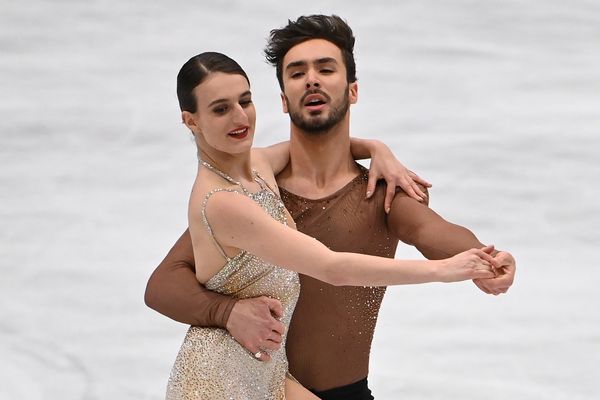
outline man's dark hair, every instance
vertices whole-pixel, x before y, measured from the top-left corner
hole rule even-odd
[[[327,16],[325,15],[311,15],[299,17],[296,21],[288,20],[288,25],[280,29],[271,30],[267,45],[264,51],[267,62],[276,67],[276,74],[281,89],[283,92],[283,59],[289,50],[296,45],[311,39],[324,39],[334,44],[341,50],[343,57],[347,73],[347,82],[351,83],[356,81],[356,67],[353,52],[355,41],[352,30],[345,21],[336,15]]]

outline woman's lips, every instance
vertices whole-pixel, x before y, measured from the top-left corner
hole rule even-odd
[[[247,137],[249,131],[248,127],[244,127],[246,128],[241,128],[233,131],[228,134],[228,136],[229,136],[236,139],[243,139],[246,137]]]

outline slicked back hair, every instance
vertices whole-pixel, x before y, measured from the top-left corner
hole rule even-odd
[[[204,52],[189,59],[181,68],[177,76],[177,95],[181,111],[187,111],[193,113],[197,111],[197,100],[193,92],[194,88],[200,84],[213,72],[221,72],[229,74],[237,74],[243,76],[250,85],[247,74],[238,63],[229,57],[221,53],[215,52]]]

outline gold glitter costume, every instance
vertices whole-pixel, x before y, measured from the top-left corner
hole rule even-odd
[[[259,361],[236,341],[225,329],[190,327],[172,369],[167,389],[166,400],[211,399],[285,399],[284,386],[288,365],[285,350],[285,334],[280,349],[269,353],[272,359],[270,362]],[[283,316],[281,321],[286,327],[286,332],[299,294],[300,287],[297,273],[267,263],[253,255],[244,251],[231,258],[227,257],[214,236],[205,214],[205,207],[212,194],[222,191],[232,192],[248,196],[261,206],[266,212],[278,221],[287,225],[286,212],[280,198],[269,188],[267,183],[254,171],[254,179],[261,186],[261,190],[255,193],[248,192],[242,185],[209,164],[202,162],[205,167],[232,183],[241,187],[241,191],[230,189],[215,189],[206,195],[202,208],[203,221],[216,245],[226,260],[225,266],[204,284],[207,289],[237,298],[247,298],[266,296],[280,300],[283,307]]]

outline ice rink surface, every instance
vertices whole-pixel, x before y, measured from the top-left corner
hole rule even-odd
[[[157,314],[143,305],[145,280],[186,226],[187,197],[196,169],[194,144],[181,124],[175,93],[175,75],[190,56],[209,49],[224,52],[239,61],[251,77],[258,116],[256,144],[263,145],[287,139],[288,121],[281,111],[275,74],[260,55],[269,31],[304,13],[335,13],[345,18],[355,31],[360,100],[352,109],[352,135],[385,140],[403,162],[433,183],[431,206],[449,220],[471,228],[481,240],[511,251],[518,260],[518,279],[507,296],[485,296],[471,283],[389,288],[381,313],[371,361],[370,383],[377,399],[591,400],[600,398],[600,335],[598,250],[600,214],[600,0],[496,1],[485,0],[348,2],[327,0],[289,5],[279,1],[163,2],[131,1],[0,1],[0,400],[160,399],[186,327]],[[398,257],[420,257],[415,251],[401,244]]]

